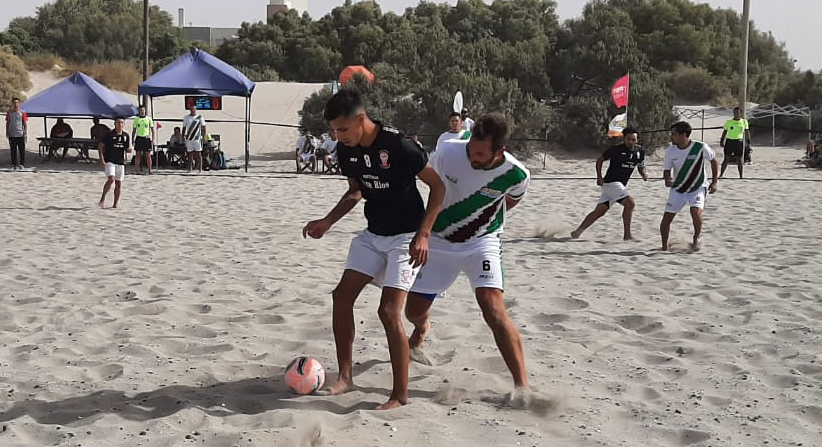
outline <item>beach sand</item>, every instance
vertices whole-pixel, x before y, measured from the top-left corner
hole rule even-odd
[[[822,259],[817,241],[822,173],[796,167],[801,148],[760,148],[746,180],[724,179],[717,194],[708,198],[702,253],[689,254],[690,219],[682,214],[673,223],[671,253],[659,252],[658,225],[667,195],[658,158],[649,163],[650,182],[633,179],[628,188],[637,201],[633,229],[640,242],[624,242],[618,205],[576,241],[567,236],[599,198],[592,160],[529,161],[533,179],[529,195],[508,217],[503,244],[508,309],[523,338],[534,400],[514,409],[504,399],[513,384],[463,277],[433,309],[431,334],[424,347],[436,366],[410,365],[410,405],[386,413],[372,410],[390,394],[391,378],[385,335],[377,315],[378,289],[369,286],[356,304],[355,379],[359,389],[341,396],[294,396],[282,383],[283,367],[298,354],[318,358],[333,381],[337,373],[331,326],[331,291],[340,277],[351,237],[366,225],[360,204],[321,240],[303,240],[300,231],[305,222],[323,216],[346,190],[341,176],[293,175],[293,161],[270,156],[291,134],[263,138],[255,128],[253,139],[254,164],[248,174],[235,170],[188,175],[172,170],[126,177],[120,210],[96,207],[104,178],[96,165],[61,163],[41,166],[37,173],[0,172],[3,250],[0,256],[0,393],[0,446],[448,446],[822,446],[822,298],[818,274]],[[9,160],[5,144],[0,159]]]

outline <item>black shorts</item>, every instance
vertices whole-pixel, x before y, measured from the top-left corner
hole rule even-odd
[[[725,140],[724,153],[725,157],[739,157],[743,156],[744,147],[743,140]]]
[[[135,150],[139,152],[144,152],[151,151],[152,145],[150,138],[146,137],[141,137],[137,136],[135,140]]]
[[[316,149],[316,155],[319,157],[324,157],[329,155],[328,151],[324,148],[321,147]]]

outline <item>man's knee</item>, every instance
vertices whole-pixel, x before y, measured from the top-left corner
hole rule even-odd
[[[413,323],[419,323],[426,319],[432,303],[432,301],[414,292],[409,292],[405,308],[405,315],[407,319]]]
[[[484,319],[490,328],[500,328],[504,326],[510,321],[504,303],[504,296],[502,291],[498,289],[486,288],[478,288],[476,292],[477,294],[477,300],[482,312]]]
[[[635,208],[636,204],[636,203],[632,197],[628,196],[621,202],[623,206],[625,211],[631,211]]]

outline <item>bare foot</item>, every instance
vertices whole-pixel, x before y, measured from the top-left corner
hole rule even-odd
[[[104,209],[105,208],[104,201],[100,201],[98,204],[98,206],[102,209]]]
[[[701,250],[701,239],[697,238],[696,237],[693,241],[692,246],[692,252],[697,252]]]
[[[385,403],[376,407],[377,410],[389,410],[402,407],[407,404],[407,400],[403,401],[396,399],[391,398]]]
[[[623,239],[625,241],[638,241],[631,235],[625,235]]]
[[[422,344],[429,331],[431,326],[430,321],[426,321],[421,327],[415,327],[413,332],[409,338],[409,348],[419,348]]]
[[[336,395],[346,393],[353,390],[355,388],[354,385],[353,380],[343,380],[338,378],[335,382],[322,390],[319,394],[324,395]]]
[[[571,236],[573,239],[577,239],[581,236],[582,232],[578,230],[575,230],[571,232]]]
[[[668,251],[668,247],[667,245],[664,245],[661,247],[661,251],[666,252]]]

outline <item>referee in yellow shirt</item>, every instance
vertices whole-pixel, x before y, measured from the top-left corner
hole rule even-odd
[[[152,174],[152,160],[151,153],[155,139],[155,133],[153,120],[146,116],[146,106],[140,106],[139,111],[139,117],[135,118],[133,124],[133,129],[132,133],[133,143],[136,152],[135,165],[135,172],[140,172],[141,158],[145,155],[149,174]]]
[[[731,157],[734,157],[737,165],[740,179],[743,178],[743,167],[744,155],[746,144],[750,145],[750,138],[749,125],[747,120],[741,117],[741,110],[738,106],[733,109],[734,118],[726,121],[722,135],[720,139],[720,144],[724,149],[724,158],[721,167],[720,178],[723,177]]]

